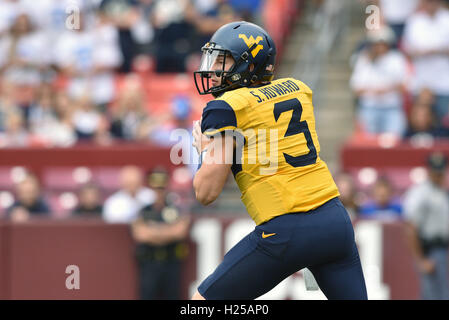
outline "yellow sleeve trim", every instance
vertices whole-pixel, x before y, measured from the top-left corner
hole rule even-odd
[[[211,136],[224,131],[229,130],[234,130],[238,129],[234,126],[227,126],[219,129],[211,130],[210,129],[205,131],[206,132],[202,133],[208,136]]]

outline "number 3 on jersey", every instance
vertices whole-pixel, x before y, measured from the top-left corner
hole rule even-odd
[[[308,125],[306,121],[301,121],[302,111],[303,113],[303,108],[300,102],[297,98],[284,101],[274,104],[274,117],[276,122],[277,122],[281,114],[288,111],[293,110],[292,117],[287,128],[284,138],[290,136],[298,134],[303,133],[306,140],[309,152],[307,154],[295,157],[285,153],[284,154],[285,161],[289,164],[294,167],[301,167],[309,165],[316,163],[317,158],[317,154],[316,150]]]

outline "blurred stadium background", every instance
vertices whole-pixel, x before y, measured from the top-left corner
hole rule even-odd
[[[425,160],[430,151],[437,150],[449,155],[449,130],[447,118],[427,114],[430,105],[443,94],[429,88],[414,91],[413,80],[416,71],[412,59],[403,53],[404,69],[395,75],[404,88],[399,91],[403,130],[370,132],[359,117],[361,96],[357,94],[362,64],[359,60],[369,41],[388,42],[400,52],[405,51],[400,29],[422,5],[421,1],[242,0],[0,0],[0,299],[138,299],[139,278],[135,258],[135,241],[129,225],[135,217],[119,207],[108,209],[107,199],[125,188],[122,168],[137,167],[143,176],[143,188],[150,188],[146,177],[153,168],[164,167],[170,174],[170,198],[182,214],[192,218],[179,287],[181,298],[188,298],[197,284],[214,269],[228,249],[254,226],[247,216],[236,185],[231,178],[217,201],[209,207],[202,207],[194,201],[191,184],[195,165],[186,166],[170,162],[171,147],[176,143],[169,136],[177,128],[190,129],[210,97],[197,95],[192,73],[198,67],[201,47],[219,26],[231,21],[246,20],[262,25],[272,36],[278,49],[276,78],[294,76],[314,89],[314,104],[322,158],[328,163],[352,216],[367,283],[369,297],[373,299],[419,299],[419,281],[411,253],[404,239],[401,218],[401,201],[405,190],[426,178]],[[301,273],[296,273],[263,297],[269,299],[324,299],[320,291],[306,291]],[[389,33],[367,37],[367,20],[376,18],[376,9],[367,10],[372,3],[380,8],[380,25],[391,25],[395,38]],[[69,264],[79,266],[81,287],[72,291],[65,286]],[[364,211],[374,200],[394,205],[381,212]],[[442,68],[436,77],[449,77]],[[376,187],[384,180],[387,188]]]

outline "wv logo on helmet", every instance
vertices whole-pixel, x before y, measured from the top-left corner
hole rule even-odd
[[[263,41],[263,37],[261,36],[257,36],[255,40],[252,34],[249,38],[244,34],[239,34],[239,38],[243,39],[243,40],[249,48],[255,43],[257,44],[256,48],[251,51],[253,57],[254,59],[259,52],[259,51],[263,49],[263,45],[261,44],[258,44],[262,39]]]

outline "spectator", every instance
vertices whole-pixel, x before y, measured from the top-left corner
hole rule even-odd
[[[136,54],[144,54],[142,55],[152,54],[153,48],[154,30],[151,19],[153,9],[154,5],[154,0],[138,0],[138,4],[137,8],[138,14],[138,18],[136,22],[132,25],[130,30],[134,41],[136,45]],[[133,63],[133,68],[136,61],[136,56],[134,56]]]
[[[25,128],[23,116],[21,112],[10,111],[6,113],[5,130],[4,132],[0,132],[0,147],[24,147],[28,145],[29,141],[29,137],[28,133]]]
[[[113,142],[113,137],[110,132],[110,124],[106,117],[102,116],[97,127],[93,141],[95,143],[98,145],[102,145],[104,146],[111,145]]]
[[[147,187],[143,186],[143,174],[139,168],[132,166],[125,166],[120,173],[120,179],[121,189],[112,195],[105,201],[102,214],[105,221],[112,223],[130,223],[136,219],[140,210],[144,207],[153,203],[155,199],[155,192]]]
[[[400,219],[402,215],[402,205],[394,196],[393,188],[389,180],[385,178],[379,178],[376,182],[373,188],[372,193],[372,200],[360,206],[359,213],[361,218],[368,218],[388,221]]]
[[[132,29],[135,24],[139,22],[140,16],[137,0],[102,0],[99,7],[102,16],[106,18],[110,22],[118,29],[118,41],[121,54],[123,58],[121,62],[120,71],[126,73],[130,72],[132,69],[132,62],[138,51],[137,44],[132,35]]]
[[[408,17],[409,17],[417,10],[420,0],[378,0],[374,2],[377,2],[380,6],[381,13],[384,20],[392,30],[394,32],[397,46],[400,42],[403,34],[406,21]]]
[[[113,118],[110,130],[113,136],[127,140],[138,140],[147,138],[148,132],[153,124],[149,116],[145,105],[146,97],[140,81],[136,76],[132,75],[126,78],[124,86],[120,92],[118,99],[117,106],[114,111]]]
[[[262,7],[263,1],[261,0],[229,0],[227,1],[234,11],[234,12],[238,12],[241,17],[242,20],[251,22],[255,22],[259,15]]]
[[[172,150],[173,154],[179,155],[182,163],[189,166],[192,177],[198,168],[198,162],[199,156],[196,150],[192,147],[193,135],[192,137],[193,123],[190,116],[192,111],[192,108],[190,98],[180,95],[174,98],[172,102],[172,108],[171,113],[172,117],[171,121],[160,122],[158,126],[154,127],[150,134],[150,138],[155,144],[167,147],[169,146],[173,146]],[[180,155],[179,152],[174,152],[179,146],[181,153]]]
[[[435,100],[433,108],[438,120],[442,120],[448,113],[449,105],[449,10],[444,8],[442,0],[422,0],[422,10],[411,16],[407,21],[404,33],[403,45],[405,50],[412,60],[415,71],[412,83],[412,90],[414,95],[417,95],[423,88],[427,88],[433,91],[435,95]]]
[[[42,104],[48,104],[51,102],[37,102],[37,104],[32,106],[30,114],[30,126],[31,132],[36,140],[45,146],[67,147],[72,145],[76,142],[77,138],[72,121],[73,110],[67,95],[63,92],[52,92],[50,97],[44,98],[51,100],[52,109],[50,110],[42,108]]]
[[[57,121],[56,116],[54,110],[54,92],[49,84],[41,84],[41,85],[37,93],[37,99],[31,105],[29,110],[28,123],[27,127],[29,128],[31,132],[36,131],[39,126],[43,125],[47,122]]]
[[[177,141],[173,140],[171,136],[172,132],[177,129],[186,129],[191,135],[192,129],[192,121],[190,121],[190,117],[192,110],[191,102],[188,97],[182,96],[181,95],[176,97],[172,100],[171,119],[168,121],[160,122],[158,126],[157,126],[152,130],[150,135],[153,142],[160,145],[165,146],[170,146],[174,145]]]
[[[42,80],[42,73],[48,66],[50,61],[46,46],[45,35],[33,26],[28,15],[23,13],[17,15],[7,35],[0,38],[0,74],[2,74],[5,80],[9,82],[14,92],[15,98],[20,105],[27,108],[32,100],[36,88]],[[24,114],[27,116],[27,109]]]
[[[18,14],[20,13],[21,9],[21,5],[20,0],[3,0],[0,7],[0,37],[8,33],[9,30],[14,23],[15,20]]]
[[[93,138],[100,125],[102,115],[96,110],[91,102],[89,97],[86,95],[75,101],[75,110],[73,114],[72,119],[75,131],[79,140],[87,139],[88,140]]]
[[[208,42],[217,29],[230,22],[242,20],[249,21],[239,16],[229,3],[225,0],[216,0],[214,1],[192,1],[186,6],[185,13],[185,18],[187,22],[194,26],[197,36],[195,37],[194,44],[196,48],[201,48],[204,44]],[[246,3],[243,1],[239,1],[240,7],[245,7]],[[238,12],[243,12],[246,14],[250,14],[245,9]],[[254,6],[253,10],[257,10]],[[238,7],[237,3],[234,4]]]
[[[32,216],[48,216],[50,212],[50,209],[46,202],[41,195],[39,182],[36,176],[29,174],[20,182],[16,186],[16,199],[14,203],[7,211],[8,216],[12,221],[19,222],[27,221]]]
[[[79,202],[78,205],[72,213],[76,216],[91,217],[101,217],[102,212],[103,208],[101,203],[100,192],[99,188],[94,184],[88,183],[79,190],[78,197]]]
[[[418,95],[415,100],[416,101],[420,103],[432,106],[435,101],[435,97],[433,91],[427,88],[424,88],[420,90]]]
[[[17,113],[21,111],[15,103],[11,93],[11,88],[10,84],[6,81],[2,81],[1,85],[0,102],[0,133],[6,130],[6,125],[8,114],[12,112]]]
[[[407,192],[404,199],[404,215],[406,222],[406,230],[408,244],[410,245],[417,268],[420,274],[421,294],[421,299],[449,299],[448,262],[449,230],[449,200],[445,184],[445,177],[447,165],[447,157],[443,154],[435,152],[429,155],[428,160],[428,173],[429,179],[424,183],[411,187]]]
[[[189,5],[189,0],[155,0],[151,19],[154,27],[155,35],[154,33],[156,68],[156,72],[185,72],[187,58],[194,50],[194,42],[188,39],[194,39],[194,27],[186,18],[186,11]]]
[[[188,235],[189,225],[189,218],[180,215],[179,209],[169,202],[168,191],[169,174],[164,170],[157,168],[149,175],[149,182],[150,186],[156,193],[156,198],[154,203],[140,210],[138,219],[132,225],[132,234],[137,244],[136,252],[139,269],[140,291],[140,298],[145,300],[164,299],[173,299],[178,300],[182,298],[180,290],[182,259],[187,255],[187,247],[184,241]]]
[[[5,131],[6,123],[7,116],[8,106],[3,105],[1,101],[0,104],[0,133],[4,131]]]
[[[111,102],[114,96],[115,87],[114,76],[114,70],[119,67],[122,57],[119,48],[117,32],[116,28],[112,25],[101,15],[97,16],[95,27],[87,29],[85,25],[84,16],[80,16],[80,28],[78,29],[67,31],[60,36],[54,50],[55,63],[69,80],[68,87],[69,97],[77,99],[87,94],[91,95],[93,103],[102,110]]]
[[[418,142],[418,140],[423,141],[432,141],[436,138],[449,137],[448,130],[438,125],[431,105],[417,100],[412,107],[410,111],[409,116],[408,127],[405,133],[405,137],[414,141]]]
[[[367,49],[358,56],[350,82],[351,87],[358,99],[358,118],[365,132],[371,134],[391,133],[398,137],[402,136],[405,129],[405,118],[402,95],[405,86],[406,72],[406,61],[402,54],[390,48],[394,38],[393,32],[388,27],[384,27],[377,31],[372,31],[368,33],[368,39],[369,45]]]
[[[95,7],[99,5],[94,3],[99,1],[97,0],[39,0],[39,7],[34,0],[20,0],[21,4],[21,10],[26,11],[35,25],[44,33],[48,44],[53,44],[57,42],[60,36],[64,36],[65,32],[70,27],[76,28],[77,18],[72,14],[78,11],[85,17],[85,19],[90,27],[94,19]]]

